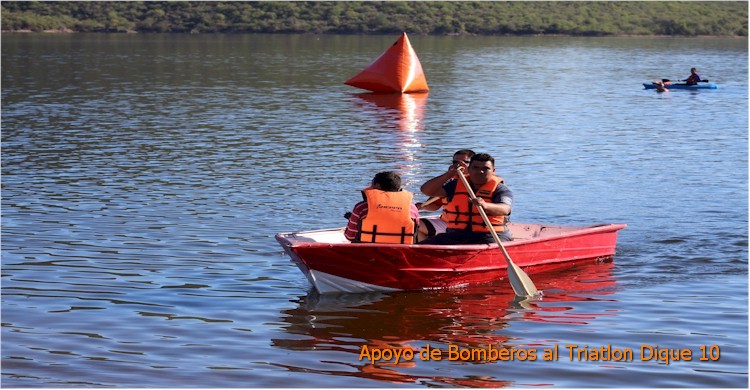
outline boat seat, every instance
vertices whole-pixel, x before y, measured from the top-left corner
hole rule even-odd
[[[509,225],[513,239],[514,240],[525,240],[535,238],[539,236],[541,232],[544,227],[542,225],[534,224],[524,224],[510,223]]]

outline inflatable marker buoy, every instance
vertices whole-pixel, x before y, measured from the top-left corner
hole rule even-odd
[[[404,32],[401,37],[375,61],[366,68],[345,82],[345,84],[355,87],[375,92],[405,93],[429,91],[421,64],[406,34]]]

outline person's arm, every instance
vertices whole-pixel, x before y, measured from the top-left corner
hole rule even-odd
[[[363,217],[367,215],[367,202],[358,202],[354,207],[349,218],[348,223],[344,232],[345,238],[350,241],[354,241],[357,237],[359,222]]]
[[[432,197],[438,197],[445,198],[447,195],[444,189],[443,190],[443,185],[455,176],[458,169],[458,166],[454,165],[451,165],[446,172],[439,176],[433,178],[424,183],[420,188],[420,190],[424,195]],[[465,164],[462,163],[460,166],[465,168]]]
[[[419,211],[416,205],[412,204],[410,207],[410,218],[414,220],[415,222],[415,230],[418,230],[419,224],[420,223],[419,218]]]
[[[446,194],[443,188],[443,184],[454,176],[455,172],[449,170],[441,175],[433,178],[424,183],[420,188],[420,190],[424,195],[432,197],[434,196],[444,198]]]
[[[498,216],[505,215],[510,215],[512,210],[513,194],[509,188],[503,184],[499,184],[493,193],[492,202],[486,202],[481,197],[472,202],[476,205],[481,205],[485,210],[488,215]]]
[[[430,211],[434,211],[439,210],[442,206],[442,198],[428,205],[424,206],[422,204],[427,202],[420,202],[416,203],[416,206],[418,210]]]
[[[509,215],[511,211],[511,206],[507,204],[501,203],[492,203],[486,202],[481,198],[477,198],[472,202],[476,205],[483,207],[487,215],[496,216]]]

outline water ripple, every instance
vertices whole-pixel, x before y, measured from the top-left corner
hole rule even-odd
[[[438,386],[747,387],[747,39],[412,37],[432,88],[428,94],[393,97],[361,93],[341,84],[391,43],[378,36],[179,36],[29,34],[3,36],[2,239],[3,383],[10,387],[241,387]],[[614,263],[593,264],[552,275],[531,275],[546,295],[541,300],[517,303],[505,282],[459,290],[319,297],[274,240],[274,233],[338,226],[376,171],[399,170],[409,191],[443,170],[454,150],[466,147],[491,153],[515,194],[514,220],[569,224],[625,222]],[[556,344],[610,345],[638,349],[642,344],[693,348],[715,345],[722,349],[717,362],[559,362],[421,361],[371,364],[357,358],[363,345],[381,348],[471,347],[546,348]],[[661,94],[639,88],[641,81],[682,75],[698,58],[706,76],[720,82],[720,90]]]

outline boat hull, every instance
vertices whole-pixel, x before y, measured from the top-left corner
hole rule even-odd
[[[666,88],[670,90],[677,89],[685,89],[689,90],[702,89],[716,89],[719,87],[715,84],[711,83],[701,83],[696,85],[678,84],[673,84],[665,85]],[[657,85],[652,83],[643,83],[645,89],[656,89]]]
[[[481,245],[411,245],[362,243],[352,244],[342,240],[338,242],[319,242],[315,237],[342,233],[340,228],[313,232],[283,233],[276,235],[277,240],[292,259],[320,293],[390,291],[447,288],[487,283],[503,279],[507,277],[507,263],[497,244]],[[605,260],[615,255],[617,232],[627,225],[614,224],[580,228],[531,224],[511,224],[511,230],[517,239],[504,245],[514,262],[528,273],[547,271],[584,261]]]

